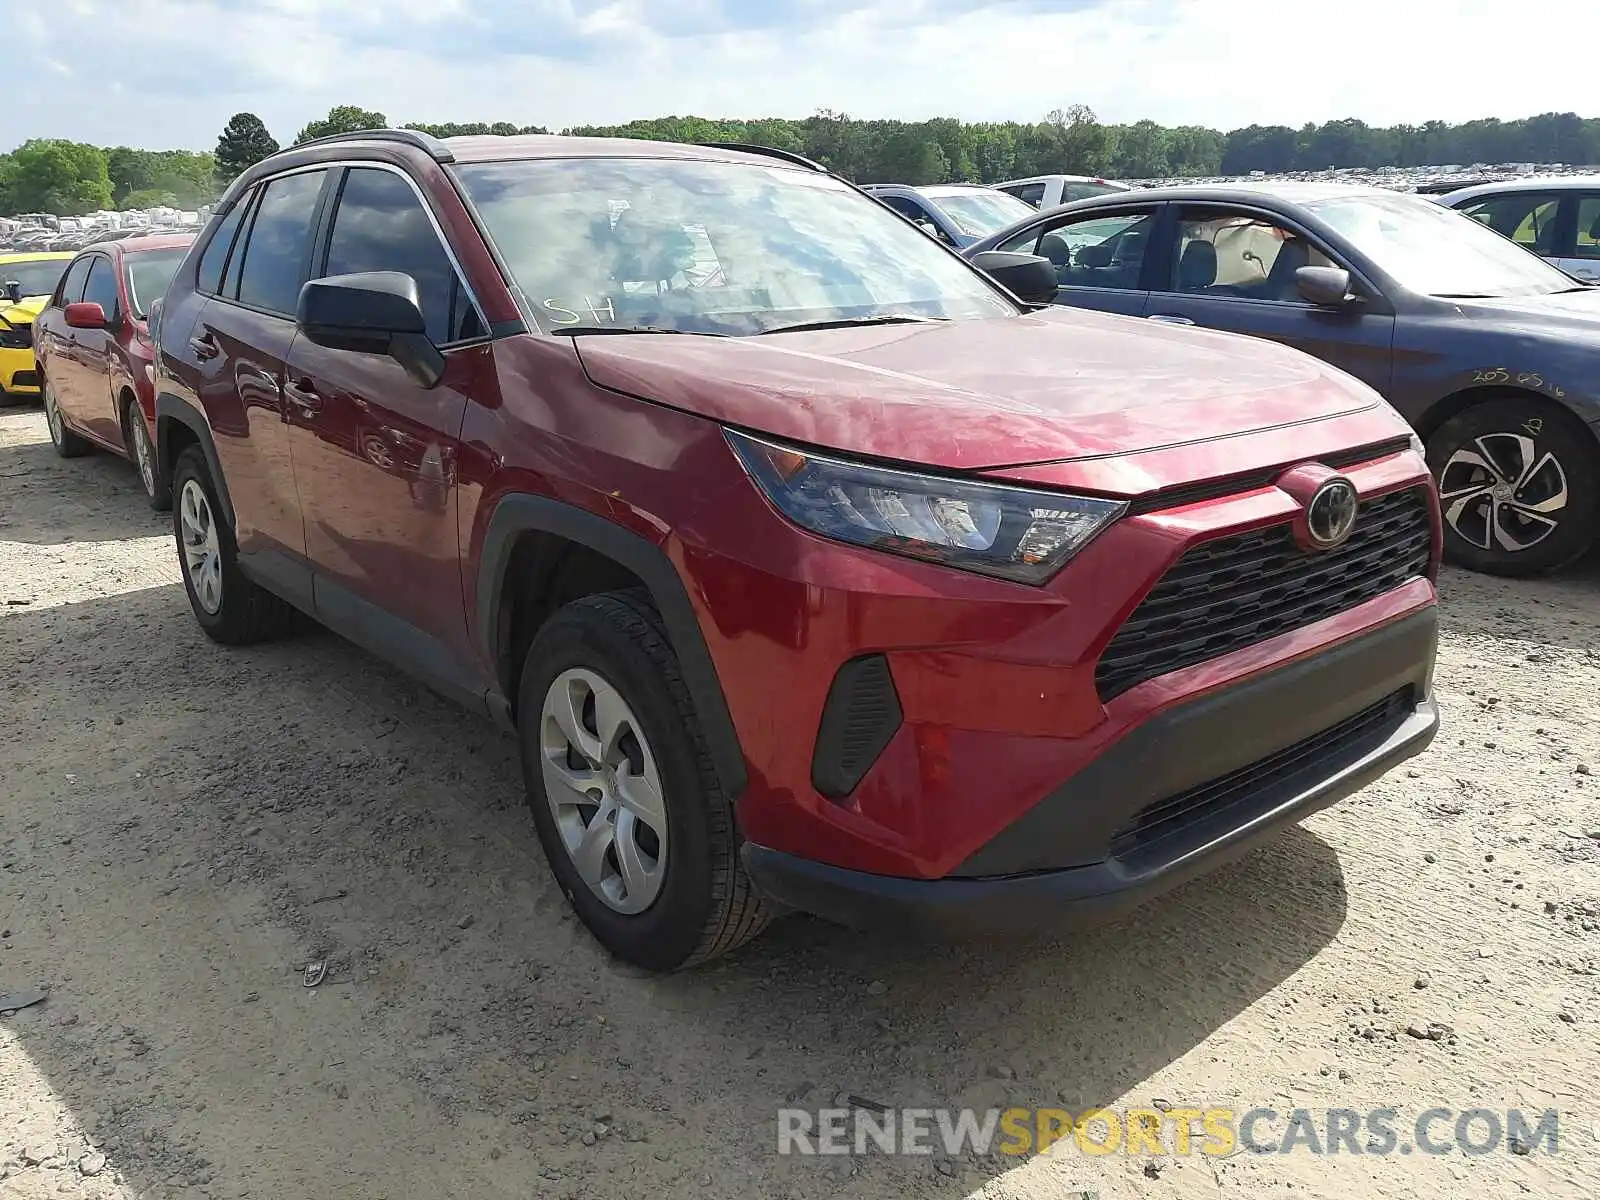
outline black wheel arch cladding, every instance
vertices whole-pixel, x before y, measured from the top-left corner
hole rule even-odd
[[[558,535],[614,560],[644,583],[666,630],[694,705],[720,782],[731,802],[744,792],[748,779],[744,757],[718,676],[687,589],[675,565],[660,546],[588,510],[546,497],[517,493],[499,499],[486,529],[478,570],[476,608],[479,648],[486,663],[498,664],[508,647],[499,645],[505,579],[519,536],[532,532]]]
[[[210,472],[211,481],[223,510],[223,514],[230,528],[236,528],[234,509],[210,429],[204,418],[182,399],[170,393],[162,392],[156,396],[156,414],[157,432],[155,448],[157,479],[170,481],[176,465],[177,454],[173,450],[173,423],[183,426],[199,446]]]

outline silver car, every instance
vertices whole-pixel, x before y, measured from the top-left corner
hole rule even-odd
[[[1566,272],[1585,281],[1600,283],[1600,174],[1511,180],[1475,185],[1438,197],[1439,202],[1478,220],[1546,258]]]

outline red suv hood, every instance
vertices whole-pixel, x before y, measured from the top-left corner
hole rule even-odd
[[[1382,403],[1371,389],[1303,354],[1260,340],[1071,309],[1053,309],[1028,316],[978,321],[872,326],[745,338],[721,338],[643,334],[575,337],[586,374],[599,386],[690,411],[724,423],[819,447],[963,471],[1131,453],[1239,435],[1348,413]]]

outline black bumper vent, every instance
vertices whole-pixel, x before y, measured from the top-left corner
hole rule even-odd
[[[841,667],[830,689],[821,720],[814,753],[812,775],[813,784],[823,796],[838,800],[851,794],[903,723],[903,714],[886,658],[880,654],[851,660]]]
[[[1218,657],[1357,606],[1428,572],[1433,534],[1425,490],[1411,489],[1362,502],[1352,537],[1334,550],[1314,554],[1298,547],[1288,524],[1206,542],[1189,550],[1157,583],[1110,643],[1097,666],[1096,681],[1101,701],[1108,701],[1151,678]]]
[[[1224,831],[1236,828],[1281,803],[1283,798],[1298,791],[1307,772],[1323,778],[1347,761],[1354,761],[1398,728],[1415,706],[1414,689],[1408,686],[1323,731],[1224,776],[1192,788],[1143,809],[1111,839],[1111,856],[1133,867],[1153,860],[1167,862],[1182,852],[1184,840],[1203,844],[1212,828]]]
[[[9,326],[0,324],[0,348],[13,349],[27,349],[33,347],[33,329],[31,323],[23,323]]]

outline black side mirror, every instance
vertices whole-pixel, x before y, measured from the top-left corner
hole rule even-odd
[[[1058,280],[1055,268],[1049,259],[1030,254],[995,250],[988,250],[971,255],[969,262],[1008,290],[1026,305],[1044,305],[1053,302],[1057,294]]]
[[[1346,308],[1356,303],[1359,298],[1351,293],[1351,276],[1344,268],[1307,266],[1298,268],[1295,273],[1295,281],[1297,289],[1302,298],[1315,305],[1333,308]]]
[[[8,302],[13,303],[19,302],[22,298],[22,286],[20,281],[11,280],[5,282],[3,286],[4,294]]]
[[[417,283],[411,276],[398,272],[378,271],[327,277],[307,282],[300,292],[297,309],[297,325],[309,340],[326,348],[390,356],[424,387],[435,387],[443,377],[446,359],[428,338]]]

